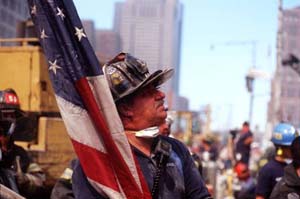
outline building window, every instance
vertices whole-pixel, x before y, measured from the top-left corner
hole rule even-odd
[[[294,26],[290,26],[287,31],[288,31],[289,36],[296,36],[298,34],[299,30],[299,26],[295,25]]]
[[[157,15],[156,11],[156,7],[152,6],[142,6],[140,7],[139,8],[139,16],[142,17],[156,17]]]
[[[288,50],[289,52],[293,52],[297,50],[298,46],[296,39],[291,39],[293,38],[289,39],[288,44]]]
[[[288,87],[290,88],[287,88],[287,97],[294,97],[297,95],[297,91],[296,93],[295,91],[292,87]]]

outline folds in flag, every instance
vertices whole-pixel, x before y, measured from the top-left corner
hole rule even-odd
[[[88,40],[72,0],[28,0],[31,15],[49,66],[48,68],[50,77],[60,111],[75,151],[79,159],[84,172],[92,186],[99,192],[110,198],[150,198],[147,186],[135,163],[134,157],[127,139],[110,92],[109,88],[94,52]]]

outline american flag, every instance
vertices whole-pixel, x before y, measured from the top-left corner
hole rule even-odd
[[[145,181],[132,152],[116,109],[110,90],[94,52],[88,40],[77,12],[72,0],[28,0],[30,8],[30,13],[32,18],[47,60],[49,65],[48,69],[50,77],[60,111],[75,151],[80,161],[86,176],[91,184],[98,192],[103,194],[110,198],[125,198],[132,199],[151,198]]]

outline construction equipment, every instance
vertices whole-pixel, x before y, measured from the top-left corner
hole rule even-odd
[[[201,124],[200,120],[199,115],[197,112],[189,111],[169,111],[168,115],[169,114],[172,117],[174,121],[171,127],[171,135],[189,145],[191,144],[191,142],[195,136],[200,135],[201,131]]]
[[[38,163],[43,169],[47,176],[46,185],[52,186],[68,164],[75,156],[69,137],[67,135],[65,127],[59,113],[55,98],[48,75],[48,67],[41,48],[38,44],[38,38],[16,38],[14,39],[0,39],[0,89],[13,88],[18,94],[21,105],[21,109],[26,113],[28,119],[22,123],[27,131],[15,135],[16,143],[29,151],[32,156],[34,161]],[[3,46],[8,43],[10,45]]]

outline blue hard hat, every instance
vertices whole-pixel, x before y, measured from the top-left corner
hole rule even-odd
[[[295,138],[298,136],[298,133],[295,128],[291,124],[285,123],[278,123],[280,124],[276,125],[273,131],[271,140],[275,145],[290,146]]]

